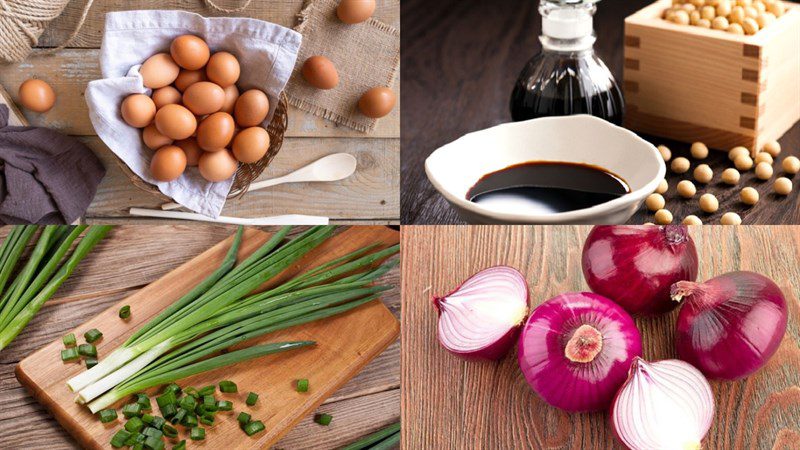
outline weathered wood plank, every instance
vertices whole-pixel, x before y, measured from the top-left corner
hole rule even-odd
[[[532,307],[562,292],[587,290],[581,271],[581,247],[590,227],[548,226],[541,227],[429,226],[405,226],[402,237],[403,253],[402,368],[403,436],[405,448],[557,448],[561,449],[622,448],[613,436],[606,413],[569,414],[546,405],[530,388],[520,372],[514,351],[496,363],[465,362],[443,350],[436,340],[436,312],[428,301],[431,295],[447,292],[475,272],[491,265],[506,264],[519,268],[530,282]],[[765,274],[784,287],[790,311],[789,328],[779,350],[764,368],[746,379],[735,382],[712,382],[717,410],[704,449],[750,449],[795,448],[797,443],[787,444],[800,433],[800,309],[796,295],[800,288],[800,227],[777,226],[691,227],[701,261],[699,279],[704,280],[732,270],[750,270]],[[646,359],[676,358],[673,340],[677,310],[671,314],[636,320],[643,337],[643,352]]]
[[[19,85],[26,80],[33,77],[40,78],[51,84],[58,97],[54,108],[46,113],[39,113],[23,110],[24,115],[32,125],[51,127],[71,135],[92,135],[96,134],[89,119],[84,93],[88,82],[101,78],[99,66],[99,51],[94,49],[68,49],[51,56],[38,56],[34,54],[21,63],[0,65],[0,81],[16,102]],[[293,107],[289,109],[289,126],[285,135],[292,137],[323,137],[400,138],[400,107],[399,102],[393,112],[388,116],[378,121],[376,128],[372,133],[365,134],[320,118]],[[394,88],[399,100],[399,81]]]
[[[399,189],[400,139],[332,139],[300,138],[286,140],[281,151],[259,179],[264,179],[284,175],[325,155],[341,152],[353,154],[358,160],[357,172],[346,180],[328,183],[289,184],[247,193],[243,198],[229,201],[222,215],[241,217],[257,217],[287,214],[305,214],[352,220],[368,220],[375,219],[389,221],[399,219]],[[130,207],[159,208],[163,202],[157,197],[134,186],[118,165],[117,159],[99,138],[95,137],[81,138],[102,160],[107,169],[107,174],[86,214],[87,218],[126,217]]]
[[[94,3],[81,30],[74,40],[70,43],[70,47],[99,48],[102,38],[105,13],[111,11],[144,9],[185,10],[211,17],[232,15],[260,19],[288,27],[294,27],[295,18],[302,6],[304,0],[286,0],[252,1],[249,7],[238,13],[228,14],[217,11],[210,7],[202,0],[105,0]],[[61,45],[74,29],[83,10],[86,0],[76,0],[70,2],[62,14],[50,24],[39,40],[39,46],[50,47]],[[397,28],[400,28],[400,15],[399,0],[379,0],[373,17]],[[244,3],[244,0],[214,0],[217,5],[231,10]]]

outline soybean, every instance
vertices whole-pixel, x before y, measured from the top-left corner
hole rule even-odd
[[[767,180],[771,178],[773,174],[773,169],[771,165],[765,162],[757,163],[755,170],[756,177],[761,180]]]
[[[772,157],[776,157],[780,154],[781,150],[781,144],[776,141],[769,141],[762,146],[762,151],[767,153],[771,155]]]
[[[728,152],[728,157],[730,161],[734,161],[740,156],[749,156],[750,152],[746,147],[738,146],[733,148]]]
[[[707,193],[701,196],[699,201],[699,205],[701,210],[707,213],[713,213],[717,211],[719,207],[719,203],[716,197],[713,194]]]
[[[702,225],[702,220],[698,217],[695,215],[688,215],[690,216],[685,217],[683,221],[682,222],[683,225]]]
[[[662,194],[666,193],[669,187],[668,183],[666,179],[662,179],[655,191],[655,193]]]
[[[691,181],[687,180],[683,180],[678,183],[677,187],[677,191],[680,196],[687,199],[691,198],[695,195],[697,191],[695,185]]]
[[[759,195],[758,191],[751,187],[744,187],[740,193],[740,198],[742,202],[746,204],[751,206],[756,204],[759,200]]]
[[[667,147],[663,145],[661,145],[657,147],[657,148],[662,157],[665,162],[668,162],[671,158],[672,157],[671,150]]]
[[[743,155],[738,157],[734,160],[734,164],[737,169],[741,171],[746,171],[750,170],[753,166],[753,160],[747,155]]]
[[[665,205],[665,200],[662,195],[657,193],[653,193],[647,197],[645,203],[647,208],[651,211],[657,211],[663,209]]]
[[[720,223],[723,225],[741,225],[742,221],[741,217],[737,214],[732,212],[726,212],[721,218]]]
[[[673,172],[680,174],[686,173],[690,167],[690,163],[688,159],[683,157],[678,157],[673,160],[671,164],[671,168]]]
[[[739,183],[740,177],[740,173],[734,168],[729,168],[724,170],[722,174],[721,178],[723,182],[729,185],[735,185]]]
[[[709,154],[709,150],[707,146],[701,142],[696,142],[691,145],[690,152],[693,158],[698,159],[705,159]]]
[[[655,213],[654,218],[657,224],[664,225],[672,223],[673,217],[672,213],[668,210],[664,209],[660,209]]]
[[[763,162],[767,163],[771,165],[775,162],[773,158],[769,153],[762,151],[762,152],[758,153],[754,159],[755,164],[758,165],[758,164]]]
[[[713,178],[713,172],[711,168],[706,164],[701,164],[695,168],[693,173],[695,180],[702,184],[706,184],[710,182]]]
[[[785,172],[792,175],[797,174],[800,170],[800,159],[794,156],[790,156],[783,159],[782,163],[782,167]]]
[[[774,183],[773,188],[776,193],[780,195],[789,195],[793,188],[792,183],[790,179],[783,177],[779,177],[781,178],[776,179]]]

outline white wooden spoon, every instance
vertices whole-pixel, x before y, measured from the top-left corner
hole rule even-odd
[[[311,163],[284,176],[266,180],[251,184],[247,191],[249,192],[287,183],[306,182],[326,182],[342,180],[352,175],[356,171],[357,162],[355,157],[346,153],[338,153],[323,157]],[[161,206],[162,210],[173,210],[181,207],[181,205],[174,203],[168,203]]]

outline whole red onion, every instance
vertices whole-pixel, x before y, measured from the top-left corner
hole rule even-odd
[[[698,257],[694,243],[685,226],[668,225],[664,226],[597,226],[592,229],[583,247],[582,262],[584,276],[592,291],[611,299],[633,315],[647,315],[668,312],[677,306],[670,298],[670,288],[673,283],[683,280],[695,281],[698,271]]]
[[[787,305],[783,294],[778,286],[770,279],[757,273],[741,271],[725,274],[701,283],[682,281],[674,284],[672,288],[673,299],[684,302],[678,317],[675,343],[679,357],[695,366],[710,378],[732,380],[746,377],[765,365],[778,348],[787,328]]]
[[[518,358],[521,369],[531,387],[550,405],[572,412],[603,410],[609,406],[615,394],[627,377],[628,370],[634,358],[641,355],[641,336],[630,315],[609,299],[593,293],[566,293],[546,301],[536,308],[523,328],[519,342]]]

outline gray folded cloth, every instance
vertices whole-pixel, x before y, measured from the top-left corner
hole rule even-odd
[[[100,161],[89,148],[76,139],[47,128],[8,126],[9,111],[7,105],[0,105],[0,222],[11,224],[56,224],[71,223],[83,215],[94,197],[98,186],[105,174],[105,169]]]

